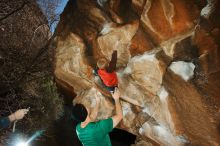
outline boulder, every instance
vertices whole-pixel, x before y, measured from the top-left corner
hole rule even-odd
[[[96,93],[101,99],[101,103],[100,110],[97,119],[104,119],[114,115],[114,104],[109,94],[103,94],[107,92],[101,85],[100,81],[95,83],[100,84],[100,86],[94,86],[95,77],[92,74],[92,69],[100,57],[104,57],[110,60],[113,50],[118,50],[118,59],[116,72],[118,77],[119,83],[118,87],[121,93],[121,101],[124,118],[117,127],[127,131],[137,136],[137,141],[136,145],[174,146],[191,145],[218,145],[219,141],[219,134],[217,128],[219,124],[219,113],[220,103],[218,91],[219,91],[219,26],[217,22],[217,8],[206,15],[199,16],[208,8],[201,10],[205,5],[205,1],[160,0],[156,1],[150,0],[134,0],[130,1],[118,0],[105,1],[105,0],[94,1],[82,0],[78,8],[79,12],[74,11],[74,22],[68,23],[66,16],[71,14],[70,9],[66,9],[63,13],[58,30],[66,25],[69,32],[63,32],[67,37],[59,36],[60,31],[58,31],[56,57],[56,63],[55,74],[58,79],[68,84],[68,87],[76,92],[77,96],[73,101],[85,104],[87,107],[94,108],[95,104],[95,97]],[[85,16],[83,20],[79,19],[82,13]],[[216,2],[215,8],[218,6]]]
[[[93,53],[95,57],[95,58],[104,57],[108,59],[109,60],[111,59],[111,55],[114,49],[118,51],[118,61],[117,65],[120,66],[125,66],[130,58],[130,54],[129,50],[130,42],[135,34],[138,28],[139,24],[136,20],[135,22],[122,26],[117,27],[111,26],[113,27],[108,27],[107,32],[101,36],[100,35],[97,39],[97,48],[95,48]]]
[[[55,77],[62,81],[73,86],[76,93],[83,89],[87,88],[92,85],[89,81],[89,80],[92,70],[87,64],[88,64],[84,56],[85,50],[85,46],[81,38],[75,34],[71,34],[64,40],[57,38],[57,44],[56,57],[55,55],[56,60],[55,67],[56,65],[55,72]]]
[[[183,34],[191,30],[195,25],[193,21],[199,16],[199,12],[197,7],[192,1],[188,1],[174,0],[173,1],[169,0],[157,1],[147,0],[145,4],[144,9],[141,16],[141,20],[143,25],[146,29],[156,41],[156,42],[160,43],[161,42],[169,39],[180,34]]]

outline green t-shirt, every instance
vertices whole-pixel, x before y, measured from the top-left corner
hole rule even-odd
[[[111,142],[108,133],[112,131],[113,127],[113,122],[112,118],[108,118],[108,119],[97,121],[99,122],[93,122],[89,123],[86,127],[82,128],[80,127],[81,123],[78,124],[76,128],[76,131],[79,138],[83,145],[84,146],[111,146]]]

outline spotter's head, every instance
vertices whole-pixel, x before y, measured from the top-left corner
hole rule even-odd
[[[80,122],[86,121],[84,120],[87,118],[88,112],[86,108],[83,104],[77,104],[75,105],[74,106],[72,110],[72,113],[75,119],[76,120]]]

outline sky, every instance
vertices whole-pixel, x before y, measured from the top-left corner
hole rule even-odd
[[[60,2],[57,7],[55,11],[58,16],[60,16],[60,15],[63,11],[68,1],[69,0],[60,0]],[[45,5],[41,3],[46,2],[47,2],[47,0],[43,1],[45,0],[40,1],[42,0],[38,0],[37,2],[39,5],[39,6],[44,13],[45,10],[45,6],[44,8]],[[53,23],[50,29],[51,29],[51,32],[54,33],[56,26],[58,23]]]
[[[68,1],[69,0],[61,0],[61,2],[57,8],[56,10],[57,14],[59,14],[60,15],[63,11]],[[53,24],[51,30],[53,34],[56,27],[56,25],[59,23],[55,23]]]

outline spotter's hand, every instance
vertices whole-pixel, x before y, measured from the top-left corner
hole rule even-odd
[[[24,119],[22,118],[28,113],[29,109],[30,108],[26,109],[20,109],[18,110],[14,113],[15,119],[16,120]]]

